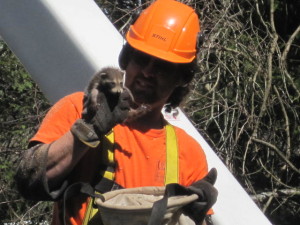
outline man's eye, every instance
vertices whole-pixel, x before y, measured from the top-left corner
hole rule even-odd
[[[161,74],[166,74],[173,73],[175,71],[176,67],[176,65],[168,62],[161,61],[157,61],[154,66],[155,70],[156,71],[160,73]]]
[[[145,54],[140,52],[135,52],[133,56],[133,59],[136,64],[140,66],[147,66],[147,65],[149,62],[151,58],[151,56]]]
[[[145,66],[149,63],[148,62],[146,58],[141,58],[143,57],[139,58],[135,57],[134,60],[134,62],[140,66]]]

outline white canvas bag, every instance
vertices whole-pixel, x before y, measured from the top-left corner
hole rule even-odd
[[[198,199],[198,194],[169,196],[166,193],[166,187],[141,187],[139,188],[121,189],[105,193],[101,198],[96,198],[95,202],[99,209],[101,215],[102,221],[104,225],[147,225],[151,224],[160,225],[186,225],[195,224],[190,218],[182,214],[182,207]]]

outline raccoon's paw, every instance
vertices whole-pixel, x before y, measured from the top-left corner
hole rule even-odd
[[[150,111],[151,111],[151,107],[149,105],[143,104],[138,107],[134,109],[130,108],[132,109],[128,112],[128,116],[125,121],[126,123],[131,122],[144,115]]]

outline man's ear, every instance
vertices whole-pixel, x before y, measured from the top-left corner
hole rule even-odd
[[[187,87],[188,85],[188,84],[182,77],[182,75],[179,80],[177,85],[175,86],[178,87]]]

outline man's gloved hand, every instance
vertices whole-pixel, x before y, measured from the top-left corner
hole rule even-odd
[[[216,180],[217,176],[217,170],[213,167],[206,176],[202,179],[192,184],[191,186],[187,187],[187,189],[196,194],[199,196],[198,200],[184,207],[184,214],[188,216],[198,225],[202,224],[203,221],[208,211],[213,205],[216,202],[218,193],[217,189],[213,186]]]
[[[101,92],[97,93],[96,105],[95,103],[95,99],[92,100],[90,93],[87,93],[84,97],[83,109],[82,118],[77,120],[71,128],[71,132],[76,136],[84,143],[90,147],[94,148],[98,146],[100,142],[100,137],[108,133],[116,124],[121,123],[126,119],[129,111],[130,107],[131,96],[128,91],[124,89],[124,90],[120,95],[117,103],[111,111],[108,103],[109,99]]]
[[[117,104],[113,109],[112,112],[110,109],[106,98],[103,93],[99,93],[98,98],[98,103],[96,106],[96,111],[95,116],[91,119],[91,123],[93,124],[95,130],[98,135],[102,135],[107,133],[117,124],[121,123],[127,118],[129,110],[130,110],[130,102],[131,100],[130,95],[128,91],[124,89],[124,90],[120,95]]]

